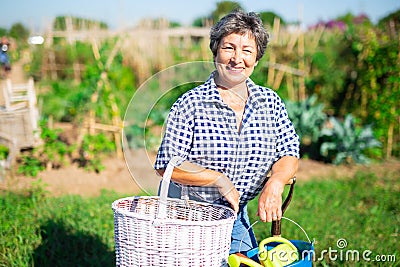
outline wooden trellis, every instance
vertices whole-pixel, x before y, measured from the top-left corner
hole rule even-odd
[[[305,37],[303,32],[300,27],[297,28],[296,33],[291,33],[288,39],[285,50],[287,54],[293,53],[297,48],[298,60],[297,68],[280,63],[278,61],[274,47],[282,46],[282,44],[278,44],[280,37],[280,22],[279,18],[275,18],[272,34],[272,39],[270,45],[272,47],[269,51],[270,58],[266,65],[268,68],[268,73],[267,84],[276,90],[279,89],[284,77],[286,78],[289,100],[303,100],[306,98],[305,79],[307,73],[305,61]],[[316,28],[316,33],[313,37],[310,43],[311,48],[315,48],[318,44],[324,30],[324,27]],[[294,85],[294,78],[298,78],[298,91],[296,92]]]
[[[88,133],[93,136],[98,130],[101,131],[111,132],[113,134],[117,152],[117,158],[123,158],[121,135],[122,135],[123,123],[120,117],[120,112],[118,107],[114,96],[111,92],[111,86],[108,79],[107,75],[107,71],[112,63],[113,59],[116,55],[120,46],[121,42],[119,40],[107,59],[106,66],[104,66],[100,60],[100,53],[96,42],[93,38],[92,45],[93,53],[98,64],[100,68],[104,70],[101,74],[99,79],[97,83],[97,87],[91,98],[91,107],[92,107],[97,103],[100,89],[102,88],[109,93],[108,103],[109,101],[112,117],[111,124],[105,124],[96,122],[96,118],[95,111],[91,108],[89,111],[88,117],[85,117],[82,130],[81,131],[78,138],[78,143],[81,143],[85,134]]]

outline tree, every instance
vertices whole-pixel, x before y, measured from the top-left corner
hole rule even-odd
[[[30,31],[21,23],[17,23],[13,24],[9,32],[10,37],[11,37],[17,40],[25,40],[29,37]]]
[[[6,36],[8,33],[7,29],[3,28],[0,27],[0,38],[2,36]]]
[[[281,25],[285,25],[286,23],[282,18],[282,17],[273,12],[267,11],[262,11],[264,12],[260,12],[259,15],[261,19],[262,20],[264,25],[268,25],[271,27],[273,27],[274,21],[275,18],[279,18],[280,20]]]
[[[396,11],[379,20],[378,22],[378,26],[382,28],[388,28],[389,30],[390,31],[395,32],[397,31],[395,30],[400,28],[400,9]]]
[[[243,10],[243,9],[239,3],[234,1],[220,1],[222,2],[218,2],[217,5],[216,9],[212,12],[211,17],[214,23],[220,20],[222,17],[235,10]]]

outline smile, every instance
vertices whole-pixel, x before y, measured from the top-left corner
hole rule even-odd
[[[246,68],[242,67],[235,67],[227,66],[227,68],[226,68],[229,72],[236,73],[240,73]]]

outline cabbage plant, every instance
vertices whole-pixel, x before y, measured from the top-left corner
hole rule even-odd
[[[350,114],[347,114],[342,122],[334,117],[330,117],[326,126],[322,129],[321,133],[322,143],[320,148],[320,152],[323,157],[329,161],[333,162],[334,164],[349,163],[368,163],[371,161],[366,154],[366,150],[373,148],[380,147],[381,143],[374,137],[371,124],[363,127],[356,126],[354,117]]]

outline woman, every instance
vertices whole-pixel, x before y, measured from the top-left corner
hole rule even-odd
[[[265,51],[269,36],[258,16],[254,12],[247,13],[236,11],[225,16],[210,30],[210,48],[213,54],[216,69],[205,83],[187,92],[175,102],[168,117],[165,133],[156,158],[155,169],[162,175],[171,157],[178,156],[183,159],[179,166],[175,167],[171,178],[175,185],[183,185],[187,187],[192,199],[201,200],[229,205],[239,214],[234,224],[232,235],[231,253],[247,251],[257,246],[254,234],[250,228],[246,204],[260,193],[258,204],[258,215],[262,221],[280,220],[282,215],[281,206],[283,188],[298,170],[299,141],[282,101],[273,90],[256,85],[249,78]],[[271,173],[268,179],[267,173]],[[178,196],[171,192],[172,196]]]

